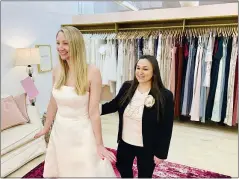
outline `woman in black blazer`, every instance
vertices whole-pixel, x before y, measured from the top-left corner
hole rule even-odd
[[[159,70],[158,62],[154,56],[145,55],[145,56],[140,57],[135,67],[135,76],[133,81],[125,81],[116,97],[111,101],[102,105],[101,111],[101,115],[112,113],[118,111],[119,117],[118,140],[117,159],[116,166],[120,173],[122,178],[132,178],[133,176],[132,167],[134,158],[137,157],[138,177],[142,178],[146,177],[151,178],[156,164],[160,164],[164,159],[167,159],[172,132],[174,115],[174,107],[173,94],[165,88],[162,82]]]

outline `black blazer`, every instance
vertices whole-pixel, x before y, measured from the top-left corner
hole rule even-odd
[[[144,107],[143,115],[142,120],[142,128],[143,144],[146,149],[151,152],[157,157],[161,159],[167,159],[172,133],[174,114],[174,106],[173,95],[171,91],[165,89],[164,93],[165,97],[165,104],[164,108],[165,110],[164,119],[157,120],[157,110],[155,105],[150,108]],[[129,102],[128,100],[121,108],[118,104],[121,98],[129,88],[131,85],[131,81],[126,81],[122,86],[118,94],[113,100],[102,105],[102,110],[101,115],[112,113],[118,111],[119,117],[119,121],[118,136],[117,143],[122,139],[123,117],[123,113]],[[152,94],[150,90],[149,94]]]

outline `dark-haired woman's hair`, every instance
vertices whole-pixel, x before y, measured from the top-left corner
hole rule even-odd
[[[163,112],[164,110],[165,103],[164,92],[165,88],[162,81],[159,69],[158,63],[155,57],[150,55],[145,55],[141,56],[135,65],[135,69],[136,71],[137,63],[142,59],[147,59],[151,64],[153,68],[153,75],[151,81],[152,82],[151,87],[152,96],[155,98],[155,104],[158,110],[157,117],[157,119],[162,119],[164,114]],[[133,80],[129,89],[121,99],[119,104],[120,104],[121,107],[126,101],[131,101],[132,98],[136,90],[139,83],[137,79],[134,74],[134,80]]]

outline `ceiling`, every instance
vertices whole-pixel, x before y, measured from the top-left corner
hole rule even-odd
[[[168,8],[174,8],[181,7],[180,2],[181,1],[129,1],[133,4],[140,10],[151,9]],[[199,5],[203,5],[218,4],[227,3],[238,2],[238,0],[227,0],[223,1],[199,1]],[[189,0],[188,2],[190,2]],[[191,2],[193,2],[192,0]]]
[[[122,4],[125,2],[129,3],[135,7],[139,10],[156,9],[175,8],[181,7],[183,5],[179,4],[183,2],[190,3],[194,2],[199,2],[199,6],[213,4],[232,3],[238,2],[238,0],[227,0],[223,1],[78,1],[78,14],[94,14],[103,13],[118,12],[127,11],[131,11],[133,10],[129,8]]]

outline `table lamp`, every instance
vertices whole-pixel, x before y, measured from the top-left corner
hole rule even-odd
[[[17,48],[15,54],[15,66],[26,66],[26,71],[33,81],[34,81],[33,74],[33,70],[34,72],[32,65],[40,64],[40,57],[39,48]],[[32,105],[35,105],[35,99],[34,99],[31,101]]]

